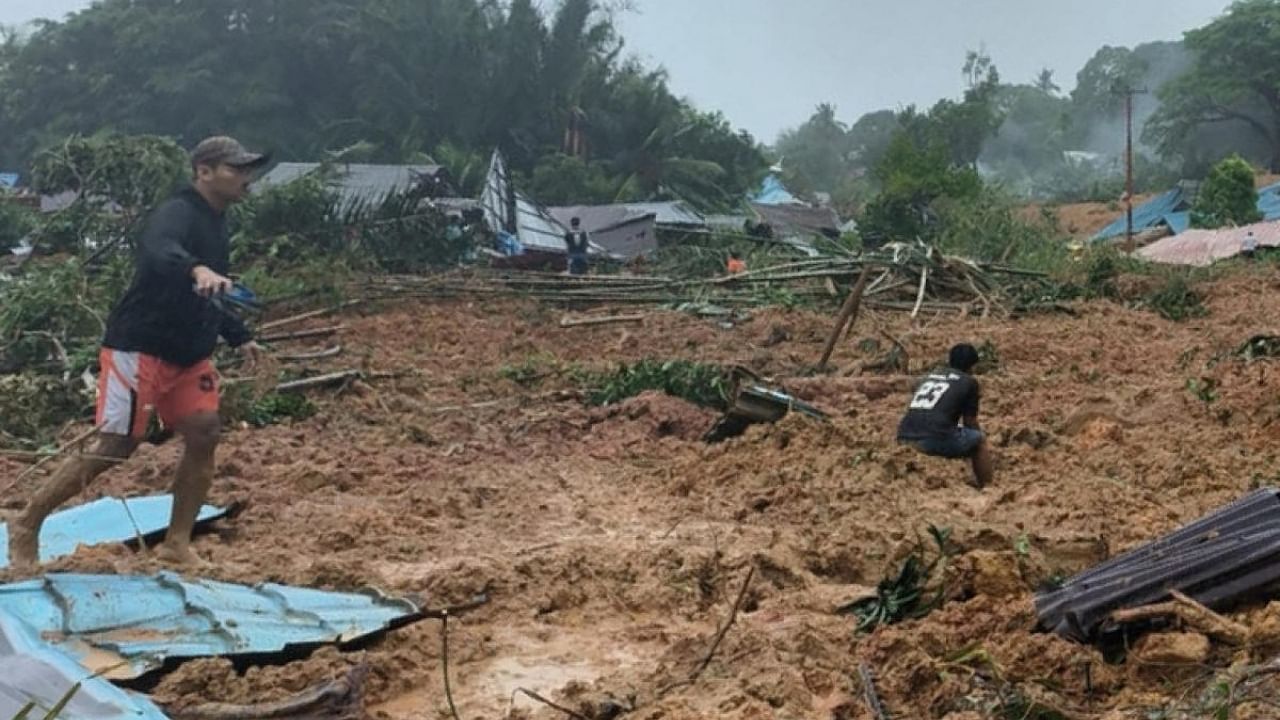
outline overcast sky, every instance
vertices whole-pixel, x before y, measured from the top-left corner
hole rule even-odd
[[[960,70],[966,50],[985,47],[1007,81],[1028,82],[1044,67],[1051,68],[1063,90],[1071,90],[1076,72],[1103,44],[1133,46],[1147,41],[1180,39],[1183,31],[1203,25],[1224,11],[1228,0],[870,0],[632,0],[637,10],[620,16],[620,26],[631,53],[668,70],[674,90],[704,109],[717,109],[765,142],[773,142],[780,130],[802,123],[820,101],[834,102],[840,118],[850,123],[864,112],[913,104],[925,105],[963,91]],[[89,0],[0,0],[0,24],[19,24],[37,17],[55,17],[90,5]],[[554,6],[554,0],[543,0],[543,7]]]

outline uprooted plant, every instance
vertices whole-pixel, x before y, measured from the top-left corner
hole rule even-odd
[[[623,364],[613,371],[588,377],[587,382],[592,389],[587,402],[593,405],[610,405],[651,390],[660,391],[701,406],[722,410],[728,407],[731,381],[725,369],[717,365],[681,360],[644,359],[634,364]]]
[[[853,614],[858,620],[856,631],[860,633],[868,632],[880,625],[887,625],[924,616],[941,605],[946,595],[946,586],[943,579],[947,565],[954,552],[950,545],[951,529],[930,524],[927,530],[934,546],[929,548],[919,540],[895,572],[887,576],[878,583],[875,596],[851,603],[838,609],[840,614]],[[935,555],[931,560],[926,560],[929,552]],[[930,585],[934,586],[933,593],[929,592]]]

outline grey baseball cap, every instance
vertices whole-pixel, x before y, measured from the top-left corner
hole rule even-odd
[[[238,168],[258,168],[266,164],[270,159],[269,154],[255,153],[248,151],[239,141],[227,136],[214,136],[202,140],[192,151],[190,156],[192,167],[226,164]]]

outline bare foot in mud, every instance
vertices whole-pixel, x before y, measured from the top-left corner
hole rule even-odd
[[[210,563],[199,556],[186,545],[180,546],[174,546],[167,543],[163,543],[155,549],[155,558],[164,564],[178,567],[185,570],[199,570],[209,567]]]

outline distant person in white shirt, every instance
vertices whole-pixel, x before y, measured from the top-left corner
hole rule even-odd
[[[1258,242],[1252,231],[1248,231],[1241,244],[1241,253],[1246,259],[1251,260],[1255,258],[1258,246]]]

